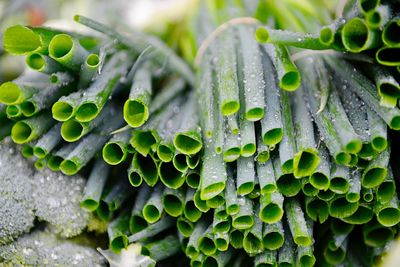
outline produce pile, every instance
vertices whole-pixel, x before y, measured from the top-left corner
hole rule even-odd
[[[0,140],[10,136],[13,142],[20,145],[22,155],[32,161],[37,170],[48,169],[68,175],[84,174],[88,177],[79,206],[107,228],[109,251],[104,253],[112,265],[129,255],[134,259],[130,264],[155,265],[157,261],[167,265],[175,255],[186,254],[191,266],[295,266],[376,265],[384,258],[397,234],[400,212],[395,178],[399,170],[391,151],[396,149],[389,138],[389,131],[400,131],[400,111],[397,104],[400,93],[400,4],[393,0],[338,1],[336,15],[320,0],[231,1],[201,1],[197,12],[179,41],[179,55],[158,37],[134,30],[123,33],[83,16],[76,15],[73,20],[93,30],[89,35],[44,27],[12,26],[4,32],[4,49],[12,55],[24,55],[27,68],[19,77],[0,86]],[[11,243],[22,231],[2,238],[0,244]],[[5,255],[0,246],[0,257],[10,261]]]

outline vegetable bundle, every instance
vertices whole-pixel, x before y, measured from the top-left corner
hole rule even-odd
[[[199,49],[195,76],[187,64],[158,38],[136,31],[131,35],[123,35],[108,27],[85,17],[75,16],[75,20],[102,34],[90,36],[42,27],[12,26],[4,33],[4,47],[10,54],[25,55],[29,69],[16,79],[0,85],[0,138],[10,135],[13,141],[21,146],[22,155],[35,159],[35,168],[47,168],[70,175],[87,171],[88,178],[81,206],[108,224],[109,247],[112,253],[137,253],[150,265],[179,253],[187,254],[192,266],[228,266],[232,264],[262,266],[300,266],[377,263],[397,234],[400,212],[394,176],[397,166],[390,163],[392,149],[387,128],[400,131],[399,89],[399,63],[396,57],[399,6],[389,1],[350,1],[343,9],[342,16],[331,22],[329,13],[318,12],[319,1],[305,1],[301,4],[288,0],[259,2],[256,11],[250,3],[213,1],[200,6],[195,22],[196,40],[191,40]],[[269,25],[264,27],[254,19],[234,18],[253,15]],[[365,249],[371,252],[369,257],[360,257]],[[139,248],[134,252],[129,249],[138,244]],[[329,50],[317,52],[298,49]]]

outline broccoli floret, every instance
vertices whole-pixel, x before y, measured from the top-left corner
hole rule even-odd
[[[22,234],[29,231],[33,226],[34,221],[35,217],[32,210],[28,209],[12,198],[5,198],[0,195],[0,245],[8,243]]]
[[[4,261],[5,266],[50,266],[54,267],[69,266],[90,267],[105,266],[106,264],[105,259],[94,249],[89,247],[76,244],[70,241],[59,238],[47,231],[33,231],[32,233],[24,235],[14,242],[8,245],[0,246],[0,256]]]
[[[85,180],[80,176],[66,176],[60,173],[56,173],[49,170],[45,170],[40,172],[36,172],[33,178],[33,180],[37,187],[33,201],[36,212],[36,216],[41,220],[49,222],[56,233],[62,236],[71,237],[80,234],[87,225],[89,220],[89,213],[80,208],[80,201],[85,184]]]
[[[0,209],[1,218],[7,218],[0,222],[0,244],[4,244],[11,241],[32,227],[35,216],[41,220],[49,222],[53,231],[61,236],[70,237],[80,234],[87,225],[89,220],[89,213],[81,209],[79,204],[85,184],[85,180],[79,176],[67,176],[47,170],[43,171],[34,171],[34,169],[28,161],[22,157],[16,147],[9,140],[5,140],[0,146],[0,201],[3,202]]]

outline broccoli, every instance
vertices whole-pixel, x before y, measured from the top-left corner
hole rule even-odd
[[[36,216],[39,220],[50,223],[50,229],[61,236],[70,237],[80,234],[88,224],[90,214],[80,208],[79,204],[85,184],[85,180],[78,175],[70,177],[49,171],[35,171],[29,162],[24,159],[9,140],[5,140],[0,146],[0,215],[2,219],[0,222],[0,244],[9,243],[22,234],[29,231],[34,225],[33,224]]]
[[[4,262],[2,266],[53,266],[69,266],[90,267],[105,266],[107,261],[94,249],[89,247],[77,244],[71,241],[62,239],[47,231],[36,230],[21,237],[16,241],[10,244],[0,246],[0,258],[2,258]]]

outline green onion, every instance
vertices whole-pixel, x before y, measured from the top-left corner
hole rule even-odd
[[[362,196],[364,201],[368,203],[372,202],[374,199],[374,193],[372,189],[370,188],[366,189],[368,188],[362,188],[361,193],[362,191]]]
[[[178,231],[184,236],[186,237],[190,237],[194,229],[194,225],[193,222],[189,221],[189,220],[182,216],[181,216],[177,219],[176,223]],[[164,221],[162,220],[157,223]]]
[[[143,52],[149,46],[154,48],[153,54],[153,58],[158,64],[162,66],[166,58],[168,58],[168,68],[180,74],[185,80],[191,84],[194,84],[194,76],[191,70],[187,64],[180,58],[168,47],[160,40],[156,37],[148,35],[144,33],[138,31],[134,31],[133,34],[134,38],[130,38],[121,35],[111,28],[105,25],[93,20],[83,16],[79,15],[75,15],[73,19],[77,22],[104,34],[117,41],[123,45],[139,53]]]
[[[348,119],[343,106],[340,101],[339,96],[336,90],[332,90],[329,97],[328,108],[332,118],[333,124],[335,128],[342,145],[343,145],[346,152],[356,154],[361,150],[362,146],[361,140],[359,136],[357,135]]]
[[[156,261],[160,261],[167,258],[171,257],[173,255],[177,254],[180,250],[180,245],[179,241],[177,237],[173,235],[168,235],[162,239],[154,242],[148,243],[142,246],[141,250],[141,254],[144,255],[148,256]]]
[[[6,29],[4,33],[4,48],[8,53],[16,55],[27,54],[34,52],[46,53],[48,45],[53,36],[59,33],[58,31],[49,28],[41,27],[28,27],[20,25],[16,25]]]
[[[276,184],[279,191],[282,195],[289,197],[297,195],[300,192],[301,188],[301,180],[294,177],[293,173],[283,173],[281,166],[280,161],[278,157],[274,157],[276,158],[272,159],[275,173]]]
[[[299,246],[297,250],[297,263],[301,265],[300,266],[310,267],[315,265],[316,261],[316,259],[313,253],[313,246],[306,246],[308,247]]]
[[[256,161],[261,164],[266,163],[270,158],[270,150],[268,146],[263,143],[261,133],[257,133],[259,134],[256,134],[257,138],[257,154],[255,158]]]
[[[193,170],[197,168],[199,166],[202,154],[201,152],[200,152],[196,154],[191,156],[187,155],[186,156],[186,164],[189,168],[189,169]]]
[[[281,220],[284,212],[283,209],[283,205],[284,197],[279,192],[275,191],[275,192],[269,194],[263,195],[260,196],[260,211],[259,216],[262,221],[270,224],[275,223]]]
[[[228,250],[224,252],[216,252],[215,254],[207,256],[203,261],[202,264],[202,266],[226,266],[229,262],[232,256],[232,250]]]
[[[226,162],[231,162],[235,161],[239,158],[241,153],[240,144],[240,137],[237,135],[228,130],[228,119],[225,119],[225,134],[223,148],[223,160]]]
[[[133,192],[132,187],[130,187],[128,182],[127,179],[121,178],[119,178],[112,186],[112,187],[109,192],[102,196],[103,200],[108,206],[109,211],[114,211],[118,210],[127,199],[131,196]]]
[[[164,217],[163,219],[145,228],[138,232],[133,234],[128,237],[129,243],[145,240],[148,238],[153,237],[162,232],[168,229],[173,226],[174,221],[172,218],[168,217]]]
[[[367,113],[368,117],[368,121],[371,137],[371,144],[373,149],[378,152],[383,152],[387,147],[387,128],[385,122],[373,111],[368,109]]]
[[[208,226],[207,222],[205,220],[201,220],[197,222],[191,235],[185,251],[186,255],[187,255],[191,258],[197,257],[198,256],[200,251],[199,247],[199,243],[200,239],[204,234]]]
[[[48,74],[52,74],[56,72],[65,70],[65,68],[57,62],[51,58],[45,55],[43,55],[35,52],[28,55],[27,56],[25,60],[26,65],[29,67],[33,70]]]
[[[128,246],[129,224],[129,212],[125,211],[124,211],[115,219],[109,224],[107,230],[109,238],[109,246],[111,250],[115,253],[119,253],[120,251]]]
[[[378,93],[380,97],[380,105],[391,108],[395,107],[397,103],[397,100],[400,96],[400,86],[393,76],[389,71],[389,70],[382,66],[376,66],[372,65],[367,71],[373,79],[378,89]]]
[[[384,27],[382,33],[382,39],[384,43],[385,44],[390,47],[395,47],[399,45],[400,41],[399,37],[400,35],[400,19],[398,17],[391,19]]]
[[[199,100],[198,106],[202,105],[206,106],[199,111],[201,112],[200,119],[204,134],[207,138],[211,138],[214,134],[214,122],[215,120],[214,111],[216,104],[217,106],[216,97],[214,94],[215,90],[215,76],[213,70],[214,69],[208,66],[211,64],[210,60],[203,59],[202,64],[199,70],[198,80],[197,84],[199,84],[197,92],[197,96]]]
[[[189,187],[194,189],[198,189],[200,184],[200,175],[198,170],[197,169],[193,170],[189,170],[186,174],[186,179],[185,177],[186,183]]]
[[[294,243],[300,246],[306,247],[311,245],[313,241],[312,234],[307,228],[307,224],[305,219],[304,214],[299,203],[297,199],[292,198],[285,201],[285,211],[287,215],[287,218],[291,234],[292,234]]]
[[[175,155],[173,157],[172,161],[175,168],[183,173],[186,173],[188,169],[188,164],[187,166],[186,158],[185,154],[183,154],[177,151],[175,151]]]
[[[280,100],[279,89],[277,85],[276,78],[274,72],[273,66],[271,61],[268,57],[264,55],[263,58],[264,69],[265,85],[265,99],[266,101],[264,111],[265,115],[261,122],[261,129],[262,139],[263,143],[271,147],[273,147],[281,141],[283,136],[283,128],[281,114]]]
[[[140,232],[148,227],[148,223],[144,218],[142,212],[143,208],[150,197],[151,194],[150,189],[148,186],[142,186],[138,191],[137,195],[136,195],[134,204],[131,213],[129,224],[130,233],[135,234]],[[164,221],[163,219],[159,222]]]
[[[239,212],[232,216],[232,226],[235,228],[239,230],[243,230],[248,229],[252,227],[254,223],[253,210],[253,203],[249,198],[240,196],[238,198],[238,203],[240,207]]]
[[[346,197],[347,201],[352,202],[357,202],[360,200],[361,182],[361,175],[359,171],[356,170],[351,172],[351,176],[349,182],[350,186],[348,192],[346,193]]]
[[[381,203],[386,203],[390,201],[393,197],[396,191],[396,187],[395,183],[393,179],[393,174],[391,169],[389,166],[388,170],[388,174],[386,177],[385,181],[382,182],[376,189],[376,197],[378,202]]]
[[[311,184],[312,185],[316,188],[320,190],[326,190],[329,188],[330,182],[330,160],[328,152],[325,145],[321,142],[318,152],[320,160],[320,163],[314,172],[311,174],[309,179]]]
[[[261,267],[266,266],[264,267],[273,266],[277,266],[277,252],[275,251],[267,250],[257,255],[256,256],[254,259],[254,266],[259,267]]]
[[[342,41],[345,48],[349,51],[354,53],[358,53],[368,49],[371,49],[377,47],[381,44],[379,33],[377,30],[373,29],[367,25],[366,21],[360,18],[356,17],[348,21],[344,26],[341,33],[342,37]]]
[[[47,158],[43,158],[45,159],[39,159],[35,161],[34,166],[38,171],[40,171],[44,169],[47,165]]]
[[[89,162],[96,152],[100,150],[107,140],[107,137],[98,133],[93,133],[82,139],[72,151],[68,155],[62,162],[60,166],[60,170],[65,174],[72,175],[76,174],[80,170]]]
[[[23,144],[38,138],[43,134],[47,132],[47,131],[53,124],[53,122],[46,112],[39,115],[28,119],[27,119],[16,122],[13,126],[11,132],[11,137],[14,142],[18,144]]]
[[[229,234],[227,233],[223,233],[217,232],[214,237],[215,243],[218,251],[227,251],[229,247]]]
[[[280,96],[282,112],[282,116],[283,130],[284,132],[282,140],[279,147],[279,155],[282,171],[284,173],[293,172],[294,169],[293,162],[296,146],[294,135],[294,127],[292,119],[292,113],[290,109],[289,97],[288,92],[282,91]]]
[[[263,225],[263,242],[264,248],[268,249],[269,250],[276,250],[280,248],[284,245],[285,240],[283,239],[285,238],[282,223],[283,222],[279,221],[278,222],[271,224],[268,223]]]
[[[243,245],[244,250],[249,254],[252,255],[261,253],[264,249],[263,244],[263,224],[258,215],[259,207],[255,209],[254,223],[250,229],[246,230],[244,234]]]
[[[344,218],[348,217],[352,215],[357,211],[359,204],[358,202],[349,202],[344,195],[336,195],[329,203],[329,213],[332,217],[337,218]]]
[[[144,124],[148,120],[149,116],[149,112],[148,107],[150,103],[152,94],[152,88],[150,66],[146,65],[138,69],[133,79],[128,100],[124,103],[124,118],[127,123],[132,127],[138,127]]]
[[[175,168],[172,162],[160,162],[158,166],[158,174],[163,184],[170,188],[175,189],[180,188],[185,182],[185,177],[184,173],[181,172]]]
[[[331,250],[335,250],[339,248],[346,240],[349,235],[353,230],[354,229],[354,225],[346,223],[336,219],[332,219],[330,222],[330,228],[332,232],[332,239],[333,240],[329,241],[328,246]]]
[[[207,199],[206,201],[206,205],[210,208],[211,208],[215,209],[219,207],[225,203],[225,201],[222,191],[221,193],[217,195],[210,199]]]
[[[343,218],[341,218],[341,220],[350,224],[355,224],[359,225],[367,223],[373,218],[374,214],[372,209],[368,204],[360,203],[360,204],[358,207],[356,212],[350,216]]]
[[[121,78],[125,75],[128,65],[126,61],[127,54],[123,53],[118,53],[113,56],[105,65],[101,73],[95,80],[91,85],[85,92],[83,96],[79,101],[76,106],[75,119],[80,122],[88,122],[96,118],[103,108],[107,102],[109,98],[117,87]]]
[[[195,206],[201,211],[205,213],[206,212],[210,209],[207,205],[207,204],[206,200],[202,200],[201,197],[201,191],[198,189],[195,193],[194,198],[193,198]]]
[[[360,10],[364,13],[369,13],[371,11],[375,10],[380,4],[380,0],[361,0],[356,4],[360,4],[359,5]]]
[[[33,157],[34,155],[33,150],[34,144],[30,143],[26,143],[28,144],[24,144],[21,148],[21,152],[22,156],[28,159],[29,158]]]
[[[334,265],[338,265],[342,263],[345,260],[346,256],[347,244],[347,240],[345,240],[343,244],[340,246],[334,249],[332,249],[328,246],[325,246],[323,253],[324,257],[327,262],[328,263]]]
[[[238,35],[240,42],[241,49],[240,50],[240,55],[238,55],[238,62],[243,63],[238,67],[239,71],[239,80],[243,80],[244,106],[244,116],[246,120],[253,121],[257,121],[263,118],[264,114],[264,107],[265,103],[264,96],[264,90],[265,84],[263,75],[262,60],[262,54],[259,45],[253,40],[252,35],[248,28],[242,27],[238,27]],[[242,66],[242,72],[240,69]]]
[[[278,30],[270,29],[267,27],[261,27],[256,30],[255,36],[257,40],[261,43],[272,43],[278,45],[282,45],[291,46],[315,50],[325,50],[330,48],[330,46],[325,44],[326,43],[321,42],[319,34],[306,34],[298,32],[292,32],[284,30]]]
[[[54,126],[37,141],[33,149],[34,149],[33,152],[35,156],[41,159],[45,158],[49,153],[53,151],[56,146],[58,145],[61,140],[60,130],[61,128],[61,124],[57,124]]]
[[[125,161],[126,157],[127,157],[128,151],[129,140],[131,136],[131,134],[128,130],[123,132],[117,133],[113,135],[111,139],[105,144],[102,150],[102,154],[104,161],[111,165],[116,165],[121,163]]]
[[[162,213],[164,209],[162,201],[163,189],[162,187],[159,183],[153,190],[150,197],[147,201],[143,208],[143,216],[146,221],[151,224],[157,222],[161,217]]]
[[[279,249],[278,256],[278,262],[279,266],[287,266],[287,267],[291,266],[295,266],[295,261],[294,263],[295,257],[295,246],[293,242],[293,239],[291,235],[289,230],[285,228],[284,235],[284,242],[283,246]]]
[[[316,145],[314,137],[314,130],[312,122],[311,117],[307,109],[303,94],[303,90],[301,87],[294,95],[294,107],[293,111],[294,119],[294,126],[295,134],[296,138],[297,152],[294,156],[293,160],[293,164],[294,176],[297,178],[309,176],[314,172],[320,163],[320,159],[318,155],[318,151],[316,149]]]
[[[92,212],[98,208],[103,190],[108,178],[110,170],[109,166],[100,159],[97,159],[92,169],[86,185],[84,190],[82,200],[81,198],[80,206],[85,209]]]
[[[254,160],[253,157],[245,158],[242,157],[238,159],[237,164],[237,176],[236,180],[237,192],[240,195],[246,195],[253,191],[255,184],[254,180],[255,180]]]
[[[204,254],[209,256],[213,255],[217,251],[214,239],[214,235],[212,231],[212,225],[210,225],[202,234],[199,238],[198,241],[198,246],[200,251]]]
[[[398,66],[400,63],[400,59],[398,59],[397,55],[399,52],[399,48],[397,47],[381,47],[376,53],[376,60],[377,60],[379,64],[386,66]]]
[[[366,14],[366,21],[368,26],[373,29],[379,29],[379,30],[388,23],[392,16],[392,11],[390,6],[388,5],[379,5],[376,9]],[[384,41],[384,36],[382,33],[382,41]]]
[[[81,68],[80,77],[78,84],[78,88],[86,88],[93,80],[96,77],[103,65],[103,62],[99,55],[97,54],[92,53],[87,56]]]
[[[365,244],[372,247],[379,247],[383,246],[393,239],[395,234],[395,230],[392,228],[386,227],[381,225],[377,222],[376,221],[372,221],[367,224],[363,225],[362,233]]]
[[[21,105],[8,105],[6,108],[6,115],[8,119],[17,119],[23,116],[21,107],[19,106]]]
[[[113,217],[113,212],[109,210],[108,204],[101,200],[98,207],[95,212],[98,218],[103,221],[105,222],[109,222]]]
[[[335,193],[328,189],[324,191],[323,190],[319,191],[317,195],[318,198],[325,201],[329,201],[333,199],[335,195]]]
[[[183,213],[185,200],[185,193],[182,188],[178,190],[173,190],[169,188],[166,188],[163,193],[162,199],[162,203],[164,207],[165,212],[169,215],[173,217],[177,217]]]
[[[316,197],[307,197],[305,201],[305,207],[307,215],[314,221],[318,221],[321,223],[323,223],[328,219],[329,215],[329,211],[328,204],[327,202]]]
[[[349,191],[350,185],[349,180],[350,182],[350,172],[348,168],[340,165],[335,164],[333,165],[332,166],[331,173],[331,177],[329,189],[333,192],[339,194],[345,194]]]
[[[300,74],[296,66],[290,58],[290,56],[287,47],[277,44],[275,45],[265,45],[263,46],[272,61],[277,73],[277,77],[279,81],[279,87],[287,91],[294,91],[299,87],[301,83],[301,79]]]
[[[341,150],[341,143],[337,133],[330,117],[329,112],[325,109],[319,110],[319,100],[316,96],[320,94],[318,89],[320,84],[319,81],[324,79],[327,74],[326,69],[323,62],[314,59],[306,61],[303,59],[304,65],[302,65],[302,69],[312,69],[312,71],[308,71],[304,73],[305,82],[304,85],[307,93],[310,106],[310,110],[317,125],[321,136],[330,153],[334,158],[337,163],[344,165],[348,164],[351,160],[351,156]]]
[[[219,214],[221,211],[222,209],[224,212],[225,208],[224,206],[220,206],[220,207],[215,209],[214,211],[213,224],[212,222],[213,232],[214,234],[221,233],[228,233],[231,227],[231,219],[228,215],[224,218],[222,218]]]
[[[257,162],[256,165],[257,175],[259,182],[262,196],[263,195],[275,192],[277,189],[277,187],[275,179],[275,175],[273,167],[272,161],[268,161],[264,163],[261,163]]]
[[[58,171],[60,170],[60,166],[61,164],[68,155],[74,150],[77,145],[77,143],[70,143],[68,144],[63,146],[51,155],[50,156],[47,163],[48,167],[53,171]]]
[[[75,92],[71,94],[70,95],[61,97],[52,107],[52,114],[54,119],[62,122],[67,121],[74,117],[74,116],[76,112],[76,108],[78,105],[80,101],[83,96],[81,92]]]
[[[89,53],[86,49],[82,47],[78,40],[67,34],[56,34],[51,40],[48,47],[49,51],[49,56],[64,66],[74,71],[80,71],[81,67]]]
[[[385,179],[387,175],[387,167],[389,163],[390,151],[386,150],[381,153],[374,159],[370,162],[364,171],[362,175],[362,186],[366,188],[373,188],[380,185]]]
[[[141,182],[140,181],[144,180],[148,185],[152,187],[156,184],[158,180],[159,174],[157,170],[157,163],[153,156],[149,155],[145,157],[138,153],[135,153],[133,157],[130,169],[128,171],[128,176],[130,181],[133,186],[139,186]]]
[[[234,44],[235,42],[232,31],[227,31],[220,37],[221,43],[219,43],[218,51],[219,59],[217,62],[217,76],[218,84],[219,102],[220,110],[224,116],[232,115],[238,112],[240,107],[239,94],[238,80],[236,66],[236,60],[235,49]]]
[[[242,231],[238,229],[232,228],[229,234],[230,238],[230,244],[231,244],[233,248],[238,249],[243,248],[243,243],[244,235]]]
[[[399,223],[400,221],[400,212],[397,194],[394,194],[394,195],[390,201],[391,202],[383,203],[376,202],[375,206],[375,210],[377,217],[378,222],[382,225],[386,227],[390,227],[395,225]]]
[[[335,63],[329,61],[332,67],[334,63],[334,72],[338,77],[338,78],[346,80],[348,84],[350,90],[354,91],[370,108],[374,111],[388,124],[390,128],[396,130],[400,129],[400,110],[396,108],[388,108],[380,106],[378,98],[377,91],[375,87],[368,79],[353,68],[348,64],[343,61],[335,61]]]
[[[16,105],[20,104],[27,99],[28,99],[40,91],[42,88],[47,86],[47,84],[43,84],[33,82],[29,83],[28,82],[20,81],[21,75],[20,77],[15,80],[11,82],[6,82],[0,85],[0,103],[8,105]],[[29,77],[26,75],[21,77],[27,78]]]
[[[203,145],[199,125],[198,127],[199,120],[198,115],[196,109],[192,108],[197,105],[196,104],[195,94],[191,94],[188,100],[183,108],[182,113],[184,114],[181,121],[173,142],[176,148],[180,151],[186,155],[193,155],[199,152]]]
[[[186,192],[185,201],[183,211],[185,217],[191,222],[197,222],[202,216],[202,211],[198,208],[196,206],[194,200],[195,191],[193,189],[189,189],[189,187]]]
[[[316,196],[318,194],[319,190],[312,185],[309,180],[309,177],[305,177],[301,179],[301,184],[302,182],[301,188],[304,195],[314,197],[312,196]]]
[[[233,215],[239,212],[240,206],[239,208],[238,200],[235,183],[232,170],[228,166],[227,173],[226,187],[225,190],[226,210],[227,214],[232,215]]]
[[[227,177],[226,168],[221,155],[215,153],[212,145],[206,145],[203,158],[203,163],[201,171],[201,180],[200,184],[201,192],[201,199],[205,200],[210,199],[222,192],[224,190]]]

